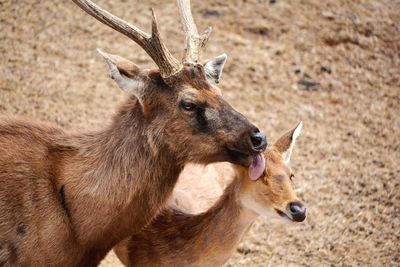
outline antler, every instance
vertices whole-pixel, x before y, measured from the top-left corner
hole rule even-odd
[[[155,13],[152,8],[152,34],[150,35],[121,19],[104,10],[89,0],[73,0],[73,2],[90,15],[105,24],[123,34],[134,41],[144,49],[148,55],[152,58],[159,68],[162,77],[167,78],[178,72],[182,67],[178,60],[174,58],[172,54],[168,50],[162,41],[159,33]]]
[[[192,15],[190,5],[190,0],[177,0],[179,11],[181,17],[182,23],[186,38],[186,44],[184,62],[190,62],[197,63],[200,59],[200,55],[201,49],[205,47],[207,41],[210,34],[211,34],[212,28],[208,27],[202,35],[198,34],[197,28]]]

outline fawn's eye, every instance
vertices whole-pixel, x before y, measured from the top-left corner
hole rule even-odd
[[[196,109],[197,105],[191,102],[181,101],[181,106],[184,110],[188,111],[192,111]]]
[[[294,175],[294,174],[292,174],[290,175],[290,179],[292,182],[295,176]]]

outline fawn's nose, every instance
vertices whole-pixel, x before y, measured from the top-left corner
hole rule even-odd
[[[260,151],[260,152],[265,150],[267,146],[267,140],[265,134],[256,129],[255,132],[254,130],[250,136],[250,139],[253,150],[258,151],[256,152]]]
[[[297,222],[301,222],[305,220],[306,216],[306,209],[301,202],[296,201],[288,204],[288,210],[293,220]]]

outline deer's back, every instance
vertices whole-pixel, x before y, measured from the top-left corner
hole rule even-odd
[[[47,253],[59,254],[59,259],[63,259],[63,251],[59,250],[61,244],[66,243],[70,237],[68,215],[62,204],[62,193],[57,186],[57,168],[59,159],[54,144],[56,139],[60,138],[63,134],[62,130],[44,125],[18,120],[2,120],[0,124],[0,265],[26,265],[27,263],[37,265],[57,265],[54,263],[45,261]],[[52,240],[50,245],[47,240]],[[65,246],[65,251],[69,250]]]

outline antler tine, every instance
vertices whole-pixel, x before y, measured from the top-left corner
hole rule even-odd
[[[173,56],[168,50],[162,41],[159,33],[155,14],[152,8],[152,36],[121,19],[117,17],[88,0],[73,0],[73,2],[90,15],[115,30],[125,35],[134,41],[144,49],[148,55],[152,58],[159,68],[162,77],[167,78],[178,72],[181,68],[181,64]]]
[[[202,35],[198,34],[197,28],[193,18],[190,6],[190,0],[177,0],[179,10],[186,39],[186,46],[185,51],[184,62],[192,62],[197,63],[200,59],[201,49],[205,47],[207,41],[210,34],[211,34],[212,28],[208,27]]]
[[[152,35],[149,42],[153,45],[151,51],[153,51],[159,60],[158,66],[159,66],[162,77],[166,78],[178,72],[182,67],[180,63],[168,50],[162,41],[158,28],[158,26],[154,9],[151,9],[152,15]]]

